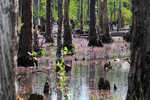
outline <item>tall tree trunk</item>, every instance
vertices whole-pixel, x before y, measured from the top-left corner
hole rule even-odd
[[[16,28],[15,26],[16,30],[15,28],[16,31],[19,25],[19,0],[15,0],[15,7],[16,19]]]
[[[70,0],[65,0],[64,5],[64,42],[63,40],[64,44],[64,47],[65,45],[68,49],[69,50],[73,49],[72,48],[72,34],[70,26],[69,12],[69,8]]]
[[[96,22],[95,9],[96,0],[90,0],[90,28],[89,39],[89,43],[92,44],[94,43],[97,38],[95,26]]]
[[[90,0],[87,0],[88,9],[87,9],[87,16],[88,16],[88,18],[90,17]],[[89,19],[88,19],[89,20]]]
[[[46,0],[46,33],[45,34],[46,38],[46,42],[53,42],[52,35],[52,0]]]
[[[114,0],[114,6],[113,10],[114,14],[114,23],[116,26],[116,2]]]
[[[104,35],[103,39],[102,37],[102,42],[107,43],[113,42],[112,41],[112,39],[110,35],[109,23],[108,19],[109,21],[108,17],[108,13],[107,0],[102,0],[104,1],[100,0],[101,1],[100,4],[101,7],[100,12],[101,13],[100,16],[100,25],[99,26],[101,27],[101,31]]]
[[[83,0],[79,0],[81,1],[80,4],[80,30],[82,34],[83,32]]]
[[[35,15],[33,17],[33,25],[35,30],[36,26],[37,24],[38,26],[38,17],[39,11],[38,13],[39,5],[38,7],[39,2],[38,4],[39,0],[34,0],[33,6],[33,10]]]
[[[133,19],[134,22],[132,23],[133,25],[132,35],[133,39],[131,45],[131,62],[130,69],[128,77],[128,91],[126,100],[150,100],[150,63],[150,28],[149,30],[150,24],[150,15],[149,17],[150,10],[150,6],[149,8],[150,1],[148,0],[143,1],[141,0],[132,0],[133,14],[135,19]]]
[[[32,0],[22,0],[22,24],[23,24],[21,28],[21,33],[19,35],[19,43],[18,58],[18,65],[21,66],[30,66],[34,65],[34,62],[30,60],[31,58],[29,56],[28,52],[32,52]],[[29,63],[31,64],[28,64]]]
[[[113,29],[113,11],[111,7],[110,12],[110,31],[114,30]]]
[[[101,31],[98,31],[102,34],[104,34],[104,26],[103,25],[104,21],[103,17],[104,9],[104,2],[102,0],[98,0],[99,6],[99,14],[98,12],[99,16],[98,14],[99,18],[99,30]]]
[[[36,26],[34,31],[33,32],[33,43],[34,41],[33,45],[33,49],[35,52],[39,52],[41,49],[39,44],[39,40],[38,36],[39,32],[38,30],[38,26]]]
[[[98,37],[96,33],[96,26],[95,28],[96,22],[96,17],[95,12],[96,14],[95,9],[96,0],[90,0],[90,31],[88,37],[89,40],[89,44],[87,45],[92,46],[102,46],[101,42],[102,41],[98,40]]]
[[[108,13],[107,0],[104,0],[104,28],[105,28],[104,32],[106,36],[110,37],[110,35],[109,32],[110,34],[109,29],[109,24],[108,17]]]
[[[62,11],[63,7],[63,0],[59,0],[58,3],[58,27],[57,40],[57,54],[56,54],[59,59],[61,56],[62,40],[62,29],[63,15],[63,9]]]
[[[120,0],[118,13],[118,18],[117,27],[117,31],[119,31],[121,27],[121,15],[122,13],[121,8],[122,10],[121,0]]]
[[[16,65],[15,61],[16,56],[16,52],[15,54],[16,48],[15,44],[16,42],[16,32],[15,28],[16,22],[15,23],[16,18],[15,5],[16,1],[14,0],[0,0],[0,34],[0,78],[0,100],[16,100],[15,89],[15,70],[14,72]]]
[[[82,0],[78,0],[78,16],[77,17],[80,22],[80,18],[81,6],[80,7],[81,3],[80,1]]]

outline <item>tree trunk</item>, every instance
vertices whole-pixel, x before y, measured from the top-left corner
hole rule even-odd
[[[33,7],[34,14],[33,19],[33,26],[35,30],[36,26],[36,24],[37,26],[39,22],[38,21],[38,17],[39,11],[38,13],[39,5],[38,7],[39,2],[38,4],[39,0],[34,0]]]
[[[133,14],[135,19],[133,19],[133,26],[132,35],[133,39],[131,45],[131,62],[130,69],[128,77],[128,91],[126,100],[150,100],[150,63],[150,33],[149,35],[150,29],[149,30],[150,24],[150,15],[149,17],[150,10],[150,6],[149,8],[150,1],[148,0],[143,1],[141,0],[132,0]]]
[[[110,35],[109,23],[108,19],[109,21],[108,16],[108,11],[107,4],[107,0],[102,0],[104,1],[99,0],[101,1],[100,4],[101,2],[100,7],[101,5],[100,14],[101,12],[100,17],[100,25],[99,26],[101,27],[101,31],[104,35],[103,39],[102,37],[102,42],[104,43],[108,43],[112,42],[112,39]]]
[[[107,1],[108,0],[104,0],[104,26],[105,30],[104,31],[105,35],[109,37],[110,36],[109,31],[109,27],[108,14]]]
[[[81,6],[80,7],[81,3],[80,1],[82,0],[78,0],[78,16],[77,17],[80,22],[80,18]]]
[[[82,34],[83,32],[83,0],[79,0],[81,1],[80,4],[80,30]]]
[[[87,0],[88,9],[87,9],[87,16],[88,16],[88,18],[90,17],[90,0]],[[88,19],[89,20],[89,19]]]
[[[61,56],[62,40],[62,29],[63,15],[63,9],[62,11],[63,7],[62,9],[63,5],[63,0],[59,0],[58,3],[58,27],[57,40],[57,54],[56,54],[59,59]]]
[[[96,0],[90,0],[90,30],[88,38],[89,40],[89,44],[87,45],[92,46],[102,46],[101,42],[102,41],[98,40],[98,35],[97,37],[96,31],[95,24],[96,26],[96,21],[95,8]]]
[[[46,0],[46,30],[45,37],[46,35],[45,39],[46,37],[46,42],[53,42],[52,35],[52,0]]]
[[[21,33],[19,35],[19,43],[18,58],[18,66],[34,66],[34,62],[32,58],[32,61],[31,58],[28,53],[29,51],[31,54],[32,50],[32,0],[23,0],[22,3],[22,24],[23,24],[21,28]]]
[[[38,27],[37,24],[33,33],[34,42],[33,47],[33,49],[34,51],[39,53],[41,49],[39,45],[39,40],[38,36],[39,34]]]
[[[93,44],[97,38],[95,26],[96,22],[96,21],[95,17],[96,19],[95,12],[95,8],[96,0],[90,0],[90,28],[89,39],[89,43]]]
[[[14,70],[16,66],[15,60],[16,56],[16,45],[15,47],[16,41],[16,32],[15,28],[16,22],[15,23],[16,18],[15,5],[16,1],[14,0],[0,0],[0,34],[0,100],[16,100],[15,89],[15,72]]]
[[[110,31],[114,30],[113,29],[113,2],[110,2],[110,9],[109,7],[110,15],[110,22],[109,20],[110,25],[109,25],[110,27]]]
[[[114,14],[114,22],[113,22],[116,26],[116,2],[114,2],[114,6],[113,10]]]
[[[121,16],[122,13],[121,8],[122,10],[121,6],[122,8],[121,1],[122,0],[120,0],[118,13],[118,18],[117,27],[117,31],[119,31],[121,27]]]
[[[63,40],[64,44],[64,47],[65,45],[68,49],[69,50],[73,49],[72,48],[72,34],[70,26],[69,12],[69,8],[70,0],[65,0],[64,5],[64,42]]]
[[[98,34],[104,34],[104,29],[103,22],[104,24],[103,20],[104,21],[103,17],[104,9],[104,2],[101,0],[99,0],[98,4],[99,2],[99,26],[100,32],[99,30],[100,33]]]

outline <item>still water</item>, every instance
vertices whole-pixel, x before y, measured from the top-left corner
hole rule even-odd
[[[101,52],[103,52],[105,58],[108,58],[106,59],[99,59],[104,57],[100,56],[99,57],[97,53],[92,54],[93,52],[87,49],[87,52],[83,47],[83,52],[79,52],[77,56],[76,54],[75,56],[79,57],[79,55],[83,55],[83,56],[87,55],[84,60],[83,60],[79,58],[80,60],[75,61],[74,58],[65,60],[66,63],[72,66],[71,72],[70,72],[64,75],[67,77],[67,80],[64,87],[67,91],[61,92],[59,88],[58,81],[58,79],[55,71],[55,67],[52,62],[49,61],[49,58],[40,58],[42,59],[39,66],[39,69],[33,68],[21,68],[21,67],[17,69],[16,85],[17,95],[20,98],[24,98],[19,100],[29,100],[27,99],[32,93],[44,95],[43,92],[44,85],[47,79],[49,83],[50,87],[50,94],[44,97],[45,100],[125,100],[128,87],[127,77],[128,77],[129,66],[130,66],[128,62],[121,57],[120,59],[114,60],[122,54],[126,55],[127,54],[129,53],[129,50],[123,50],[117,51],[119,50],[119,46],[122,46],[123,42],[117,42],[122,40],[118,39],[116,44],[116,40],[111,46],[118,45],[116,49],[109,49],[113,47],[107,46],[106,46],[105,50],[101,50]],[[106,79],[110,81],[111,88],[110,92],[108,91],[99,91],[98,88],[98,81],[100,77],[104,77]],[[108,72],[104,72],[104,65],[108,59],[111,63],[113,69]],[[114,84],[116,84],[117,88],[116,92],[114,89]],[[96,48],[94,52],[99,52]],[[110,55],[113,54],[117,56]],[[111,57],[106,57],[108,56],[113,56]],[[87,54],[90,53],[91,55]],[[53,58],[55,57],[50,57]]]

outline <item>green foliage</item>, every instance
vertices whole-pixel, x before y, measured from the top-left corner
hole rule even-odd
[[[75,24],[75,28],[78,28],[76,29],[80,28],[80,23],[79,22]]]
[[[60,75],[59,80],[59,86],[61,91],[65,91],[63,90],[66,83],[67,79],[65,75],[66,70],[65,72],[64,60],[60,58],[59,57],[56,61],[56,67],[59,67],[60,69],[58,73]]]
[[[88,31],[89,29],[89,25],[84,25],[84,30]]]
[[[33,16],[39,16],[44,19],[46,19],[46,0],[41,0],[40,5],[41,3],[41,6],[39,14],[38,13],[36,6],[33,10]],[[59,0],[54,0],[53,2],[52,15],[55,21],[59,20],[58,19],[58,12],[57,8],[59,7],[57,7],[58,1]]]
[[[19,20],[17,30],[18,34],[22,33],[21,32],[21,27],[22,25],[21,20],[21,16],[19,16]]]
[[[70,19],[77,20],[78,20],[78,8],[79,2],[76,0],[72,0],[70,1],[70,5],[69,9],[70,9],[69,13]]]
[[[71,96],[73,95],[69,92],[69,88],[67,87],[68,77],[65,76],[65,71],[66,73],[65,69],[64,60],[62,58],[58,58],[56,61],[56,67],[59,67],[60,69],[58,73],[57,73],[59,76],[59,87],[60,91],[64,93],[64,95]]]
[[[29,52],[27,53],[31,56],[36,56],[38,54],[36,52],[32,51],[33,52]]]
[[[79,13],[79,7],[78,9],[79,5],[79,1],[75,0],[71,0],[70,3],[70,10],[69,15],[70,13],[70,19],[73,19],[75,22],[75,28],[79,28],[80,26],[80,22],[78,17],[80,16]],[[87,17],[88,14],[88,10],[87,12],[88,9],[87,0],[83,0],[83,20],[84,24],[88,19],[88,15]],[[81,4],[81,0],[80,3]],[[82,5],[80,5],[80,6],[81,6]]]
[[[58,19],[58,0],[54,0],[53,2],[53,6],[52,15],[54,19],[54,21],[57,21]]]
[[[55,22],[56,21],[58,20],[58,11],[55,9],[53,9],[53,13],[52,14]]]
[[[69,51],[67,47],[65,45],[63,52],[64,56],[65,55],[69,54]]]
[[[121,18],[123,24],[131,24],[132,18],[131,5],[131,1],[129,0],[121,0],[121,9],[122,13]],[[114,3],[115,1],[116,9],[116,21],[118,18],[118,11],[120,3],[120,0],[108,0],[108,6],[109,20],[111,16],[111,13],[113,13],[112,15],[112,21],[114,21],[114,12],[113,12],[114,8]]]
[[[63,55],[71,55],[75,53],[77,51],[74,51],[78,48],[76,47],[78,46],[72,45],[72,49],[71,50],[67,50],[69,49],[65,46],[63,49]]]
[[[122,8],[122,19],[124,24],[131,24],[132,18],[132,12],[126,8]]]
[[[29,55],[33,57],[37,57],[39,53],[39,52],[31,51],[33,52],[28,52]],[[43,48],[40,52],[40,54],[43,56],[47,56],[45,48],[44,50]]]
[[[45,56],[46,56],[46,49],[42,49],[41,52],[42,55]]]
[[[40,12],[39,12],[38,16],[43,17],[41,18],[46,19],[46,0],[41,0],[40,4],[41,4]]]
[[[33,8],[33,15],[34,17],[38,17],[39,16],[38,11],[38,7],[36,6],[34,7]]]
[[[83,22],[86,22],[88,19],[88,9],[87,0],[83,0]]]
[[[56,61],[56,67],[59,67],[60,69],[58,73],[63,75],[66,71],[65,72],[64,60],[60,58],[59,57]]]

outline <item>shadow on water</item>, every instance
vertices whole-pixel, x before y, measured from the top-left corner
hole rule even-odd
[[[67,61],[69,62],[66,62],[73,66],[71,72],[65,75],[67,77],[67,81],[64,86],[64,90],[63,93],[59,87],[59,80],[57,76],[55,70],[55,69],[54,65],[52,69],[50,69],[46,68],[45,71],[30,71],[34,69],[30,68],[27,68],[22,71],[17,71],[16,86],[17,94],[18,98],[25,98],[22,100],[28,100],[29,96],[34,93],[35,94],[39,94],[44,96],[44,100],[125,100],[126,95],[128,86],[127,79],[129,66],[130,66],[126,61],[122,60],[116,61],[113,59],[106,58],[111,62],[112,68],[109,72],[105,72],[104,69],[104,64],[106,61],[106,59],[92,60],[77,61],[71,60]],[[111,87],[110,92],[106,91],[99,91],[98,88],[98,82],[100,77],[104,77],[106,79],[110,81],[110,85]],[[48,95],[44,95],[43,92],[44,85],[47,79],[49,83],[50,87],[50,94]],[[41,63],[40,66],[41,70],[43,68],[44,70],[45,66],[49,66],[49,63]],[[117,90],[114,90],[114,83],[117,87]],[[51,72],[48,71],[51,70]]]

